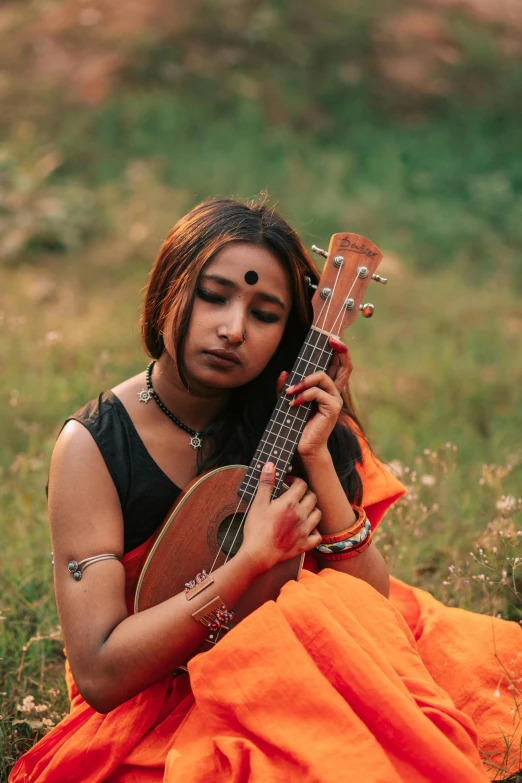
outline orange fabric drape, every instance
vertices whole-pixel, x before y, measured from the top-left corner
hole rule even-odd
[[[327,568],[318,575],[304,570],[298,582],[287,583],[276,602],[268,602],[244,620],[211,651],[195,657],[189,665],[190,676],[163,679],[105,716],[97,713],[85,703],[68,674],[72,712],[16,764],[9,782],[41,783],[83,781],[87,783],[166,783],[212,781],[267,783],[297,780],[329,783],[334,780],[374,783],[466,782],[489,780],[478,750],[500,766],[505,763],[503,734],[519,743],[507,682],[500,685],[500,697],[494,695],[506,664],[515,677],[521,676],[518,653],[522,648],[522,631],[517,624],[445,607],[427,594],[392,579],[391,600],[385,599],[364,582]],[[364,488],[363,504],[375,527],[387,507],[404,492],[403,486],[367,451],[361,469]],[[129,599],[145,545],[124,557]],[[518,760],[514,755],[509,762],[515,770]]]

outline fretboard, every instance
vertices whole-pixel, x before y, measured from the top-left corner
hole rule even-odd
[[[269,461],[275,464],[276,480],[272,497],[276,498],[280,493],[285,476],[288,471],[305,425],[310,415],[311,402],[307,402],[295,407],[289,405],[293,395],[287,395],[283,390],[261,439],[238,492],[239,496],[248,502],[254,497],[256,491],[261,470],[264,464]],[[285,389],[318,370],[326,370],[330,362],[333,352],[328,343],[328,335],[312,327],[309,332],[285,385]]]

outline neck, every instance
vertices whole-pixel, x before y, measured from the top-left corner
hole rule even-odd
[[[263,465],[269,460],[275,464],[276,478],[272,497],[276,497],[280,494],[285,476],[289,469],[304,427],[310,415],[312,405],[309,401],[296,408],[290,407],[290,398],[283,392],[280,396],[238,492],[245,501],[252,501]],[[285,389],[317,370],[326,370],[331,360],[333,352],[328,342],[329,333],[318,331],[312,327],[303,345],[285,385]]]
[[[188,390],[182,383],[176,366],[165,350],[154,366],[151,379],[155,391],[165,406],[188,427],[200,432],[225,408],[229,397],[229,390],[206,388],[192,388]]]

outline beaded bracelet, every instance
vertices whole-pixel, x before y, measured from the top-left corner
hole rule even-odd
[[[365,510],[361,507],[355,506],[351,506],[356,515],[356,520],[349,528],[334,534],[325,534],[322,538],[322,544],[332,544],[341,542],[359,533],[364,527],[367,522],[367,518]]]
[[[330,559],[346,559],[338,556],[350,553],[353,553],[348,556],[354,556],[368,547],[371,540],[371,523],[367,518],[364,526],[357,534],[343,540],[328,544],[324,543],[324,539],[316,548],[323,558]]]
[[[367,549],[368,549],[372,541],[372,535],[370,533],[361,545],[338,553],[324,554],[322,552],[320,557],[328,561],[337,561],[349,559],[357,556]]]
[[[202,572],[198,573],[193,580],[191,580],[185,584],[185,595],[187,600],[190,600],[214,583],[213,577],[204,570],[206,569],[202,569]]]
[[[215,598],[206,604],[197,611],[192,614],[192,617],[214,631],[226,625],[234,618],[234,612],[227,609],[220,596],[216,596]]]
[[[364,526],[357,534],[333,543],[324,543],[325,536],[316,549],[323,554],[334,554],[357,547],[363,543],[371,532],[371,524],[369,520],[367,520]]]

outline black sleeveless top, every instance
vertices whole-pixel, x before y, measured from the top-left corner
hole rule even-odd
[[[103,393],[96,399],[89,402],[65,421],[63,427],[71,418],[81,423],[89,430],[101,453],[117,490],[123,514],[124,528],[124,553],[128,552],[147,540],[162,522],[173,503],[182,491],[163,471],[151,457],[139,435],[124,405],[111,390]]]

